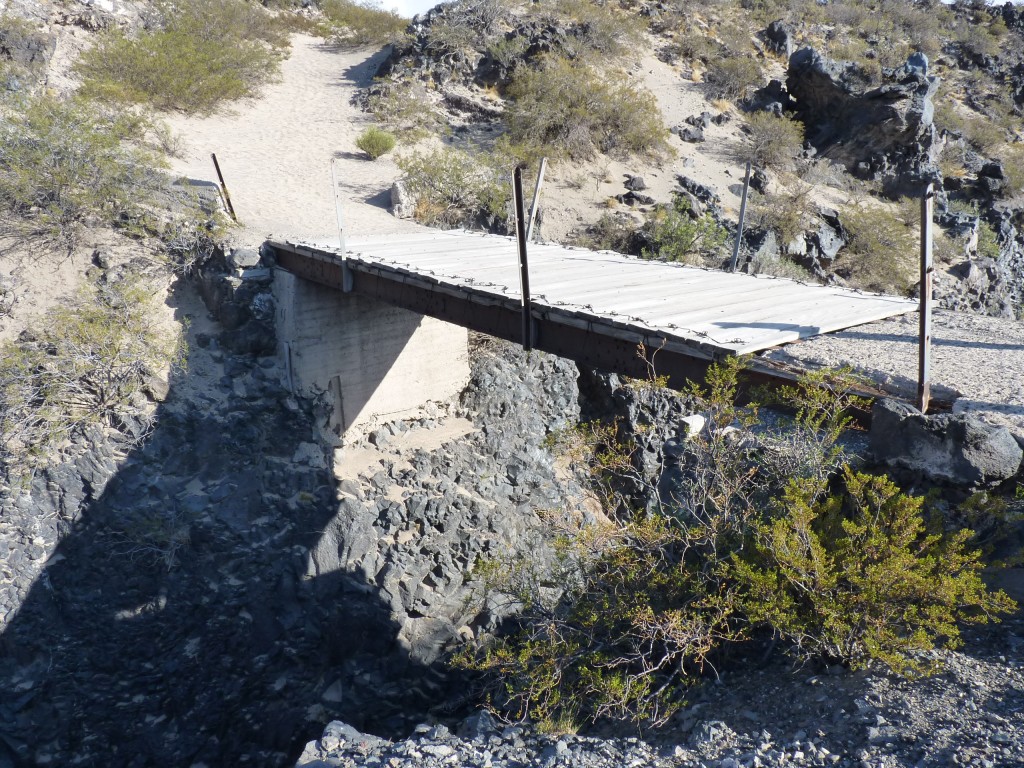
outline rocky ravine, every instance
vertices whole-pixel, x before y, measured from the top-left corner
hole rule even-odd
[[[190,286],[177,287],[178,318],[192,317],[188,371],[173,376],[156,410],[154,434],[140,447],[126,450],[124,436],[111,430],[87,435],[73,459],[50,468],[0,499],[0,618],[0,765],[286,765],[331,718],[343,718],[374,732],[404,734],[434,709],[459,700],[460,685],[435,664],[439,644],[469,629],[467,570],[488,547],[519,546],[534,525],[537,509],[564,507],[579,490],[556,473],[551,455],[539,446],[549,428],[576,416],[575,367],[548,356],[527,360],[508,350],[478,355],[473,384],[451,415],[378,430],[362,447],[363,468],[337,484],[328,468],[330,453],[318,440],[324,416],[315,404],[294,398],[281,384],[283,372],[267,351],[268,271],[258,269],[207,276],[203,288],[222,321],[212,322]],[[421,441],[422,449],[402,451],[403,440]],[[454,421],[450,441],[433,442]]]
[[[655,398],[651,403],[609,376],[582,375],[569,362],[488,342],[475,348],[473,380],[460,401],[419,420],[386,425],[334,458],[319,439],[326,418],[317,403],[297,400],[281,385],[282,371],[270,355],[268,270],[230,267],[254,259],[236,252],[200,285],[220,320],[214,323],[187,284],[172,295],[180,317],[192,317],[189,368],[158,391],[155,432],[141,447],[126,450],[123,436],[112,431],[89,434],[75,458],[38,475],[26,489],[2,497],[2,626],[0,664],[0,765],[287,765],[329,720],[344,721],[364,732],[404,738],[422,721],[456,727],[469,706],[468,685],[438,664],[439,653],[450,640],[493,629],[506,607],[479,601],[470,570],[477,557],[517,549],[543,553],[538,514],[547,509],[588,514],[586,495],[543,445],[546,434],[583,416],[618,414],[643,442],[645,461],[655,467],[664,440],[676,438],[680,402]],[[1014,620],[972,637],[968,655],[952,654],[947,675],[915,684],[876,672],[854,674],[737,656],[727,659],[669,728],[639,741],[612,731],[561,739],[476,722],[478,740],[453,738],[444,728],[420,729],[409,743],[330,737],[347,731],[337,726],[302,759],[345,765],[722,765],[787,764],[894,765],[1024,764],[1024,682],[1019,664],[1024,627]]]

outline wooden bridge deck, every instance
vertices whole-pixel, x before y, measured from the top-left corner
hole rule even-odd
[[[705,363],[728,355],[753,353],[812,336],[914,311],[917,305],[905,299],[767,277],[728,273],[555,245],[531,244],[528,251],[536,347],[604,368],[630,373],[626,358],[636,358],[636,344],[659,350],[660,362],[671,356]],[[344,258],[356,291],[428,315],[514,341],[521,341],[521,301],[516,243],[510,238],[475,233],[434,231],[424,234],[359,237],[347,241]],[[335,246],[311,243],[272,242],[282,266],[308,279],[342,289],[342,255]],[[670,364],[666,374],[684,373]],[[580,348],[602,346],[600,351]]]

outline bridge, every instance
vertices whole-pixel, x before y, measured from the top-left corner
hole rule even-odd
[[[521,276],[514,239],[464,231],[431,231],[409,235],[373,236],[348,239],[344,251],[325,243],[270,241],[278,263],[278,326],[282,331],[282,352],[300,386],[327,389],[335,400],[339,435],[359,423],[408,410],[410,400],[450,398],[466,382],[466,329],[531,346],[590,366],[635,377],[647,377],[652,367],[675,387],[702,377],[711,363],[730,355],[752,354],[787,343],[917,310],[916,304],[904,299],[771,277],[729,273],[550,244],[529,246],[529,332],[525,339]],[[794,373],[771,362],[753,360],[753,376],[768,380],[792,380]]]

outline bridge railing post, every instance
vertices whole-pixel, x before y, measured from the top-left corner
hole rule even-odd
[[[921,199],[920,274],[919,375],[918,379],[917,406],[922,413],[926,413],[930,402],[931,317],[932,287],[933,279],[932,246],[933,208],[934,188],[932,184],[928,184]]]
[[[522,345],[525,351],[530,351],[533,345],[532,332],[532,308],[530,296],[529,275],[527,252],[527,233],[528,229],[525,215],[522,179],[522,168],[517,166],[513,173],[513,199],[516,223],[516,228],[519,260],[522,302]]]

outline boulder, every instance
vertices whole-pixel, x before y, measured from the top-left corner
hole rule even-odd
[[[876,402],[872,415],[872,424],[869,437],[871,450],[876,461],[892,468],[919,473],[932,482],[965,487],[994,486],[1015,476],[1020,469],[1024,452],[1007,428],[988,424],[973,414],[943,414],[927,416],[911,406],[894,400],[883,399]]]
[[[701,143],[706,141],[703,129],[699,127],[690,125],[676,127],[676,132],[681,140],[688,143]]]
[[[720,207],[721,203],[721,198],[713,188],[703,184],[685,175],[677,174],[677,181],[683,191],[687,192],[703,204],[712,209]]]
[[[766,29],[762,31],[761,36],[770,50],[784,55],[788,58],[792,53],[795,46],[794,37],[795,31],[792,26],[779,19],[770,23]]]
[[[627,174],[627,179],[624,185],[627,190],[635,192],[645,191],[648,187],[643,177],[638,175]]]
[[[415,199],[404,182],[400,180],[396,180],[393,184],[390,191],[391,199],[391,212],[396,218],[405,219],[412,218],[415,211],[415,207],[416,203]]]

